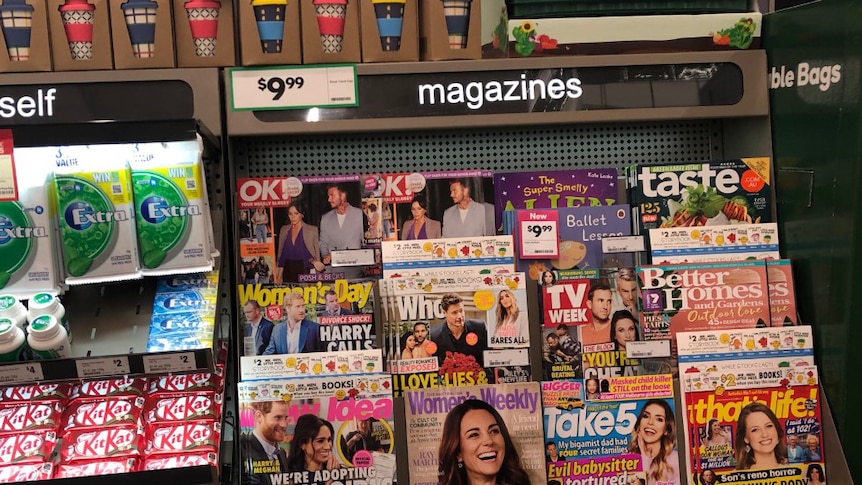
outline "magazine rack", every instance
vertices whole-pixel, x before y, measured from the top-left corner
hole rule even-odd
[[[409,64],[365,65],[357,66],[360,108],[278,111],[234,111],[227,96],[226,119],[231,156],[230,183],[245,177],[441,170],[476,168],[504,171],[604,167],[623,168],[633,164],[772,155],[764,55],[763,51],[728,53],[688,53],[540,59],[464,61]],[[417,83],[442,84],[488,78],[489,74],[532,71],[601,75],[603,82],[596,82],[602,95],[595,105],[563,108],[529,103],[488,112],[448,107],[406,109],[402,105],[416,102],[406,96],[417,91]],[[695,101],[688,107],[661,106],[655,99],[629,98],[614,106],[620,79],[649,84],[648,94],[674,85],[666,74],[667,65],[681,73],[687,64],[732,63],[738,67],[740,77],[717,78],[714,85],[687,99]],[[830,451],[826,472],[835,483],[852,483],[828,405],[823,402],[826,446]],[[743,94],[734,98],[733,88],[724,92],[725,84],[741,86]],[[407,453],[404,438],[397,441],[396,454]],[[399,480],[407,480],[406,466],[399,468]],[[403,406],[396,406],[396,419],[403,419]],[[676,87],[692,89],[682,82]],[[531,309],[538,314],[537,301]],[[710,102],[729,103],[709,106]]]

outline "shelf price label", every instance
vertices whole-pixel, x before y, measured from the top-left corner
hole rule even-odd
[[[129,360],[127,356],[115,356],[117,357],[95,358],[82,359],[76,360],[77,374],[79,378],[97,377],[119,375],[128,375],[130,372]]]
[[[518,211],[518,236],[520,257],[526,259],[546,259],[559,257],[559,218],[556,210],[533,210],[531,211]]]
[[[232,68],[228,70],[231,95],[231,103],[233,111],[254,110],[273,110],[300,109],[318,107],[358,106],[358,97],[355,65],[326,65],[312,67],[302,66],[286,66],[249,69],[243,68]]]
[[[150,374],[159,374],[180,372],[193,370],[197,369],[195,356],[194,352],[183,352],[179,353],[153,354],[143,356],[143,364],[145,373]]]
[[[0,384],[17,384],[36,381],[40,381],[45,380],[41,363],[35,362],[28,362],[30,363],[14,364],[0,366]]]

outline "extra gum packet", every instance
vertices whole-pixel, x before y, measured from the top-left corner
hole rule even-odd
[[[154,275],[211,271],[214,265],[213,252],[212,222],[207,196],[200,140],[176,142],[136,144],[127,157],[131,167],[140,254],[144,275]]]
[[[141,278],[134,221],[134,210],[131,187],[131,172],[127,163],[121,158],[122,151],[111,145],[65,147],[57,148],[54,170],[54,195],[56,203],[66,285],[136,279]]]

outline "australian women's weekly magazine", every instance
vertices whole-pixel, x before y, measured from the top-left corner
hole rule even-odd
[[[538,382],[519,383],[458,387],[448,387],[408,390],[405,395],[406,430],[408,446],[408,460],[411,485],[447,485],[455,483],[472,483],[468,477],[480,476],[493,479],[496,484],[514,485],[546,483],[542,450],[542,431],[540,391]]]
[[[390,485],[395,483],[394,426],[391,384],[389,376],[381,373],[321,378],[302,378],[241,382],[238,386],[240,440],[240,455],[243,468],[242,485]]]

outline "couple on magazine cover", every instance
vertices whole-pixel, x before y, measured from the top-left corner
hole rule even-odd
[[[328,211],[321,216],[318,227],[307,222],[309,208],[301,197],[291,201],[287,207],[287,221],[279,228],[276,255],[276,267],[275,282],[299,282],[299,275],[332,271],[332,251],[362,249],[365,232],[365,215],[361,209],[350,204],[348,200],[348,189],[342,184],[329,184],[326,188]],[[361,269],[356,267],[339,267],[337,272],[344,273],[344,277],[351,278],[361,276]]]
[[[495,235],[494,205],[477,201],[472,193],[471,180],[475,182],[475,186],[479,187],[481,183],[481,178],[472,179],[458,178],[449,181],[449,195],[454,203],[442,213],[442,222],[429,217],[427,196],[423,194],[416,194],[410,204],[411,218],[407,219],[402,226],[400,239],[407,240],[491,236]]]
[[[305,414],[298,417],[295,424],[288,452],[280,445],[287,440],[287,430],[291,419],[289,415],[290,404],[284,401],[252,402],[253,426],[251,433],[243,433],[240,437],[241,454],[243,461],[243,485],[274,485],[269,475],[278,473],[301,472],[311,472],[341,468],[334,445],[335,441],[335,433],[332,423],[313,414]],[[363,420],[356,420],[355,429],[338,440],[342,455],[351,463],[354,456],[361,451],[374,452],[384,452],[383,445],[372,435],[374,417]],[[311,478],[306,483],[316,483]]]

